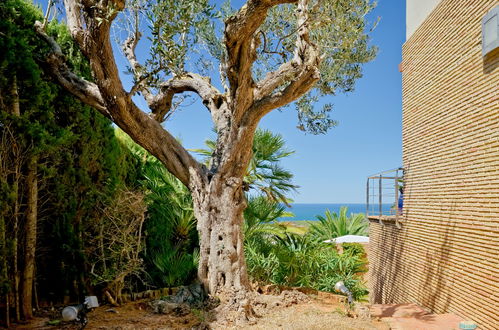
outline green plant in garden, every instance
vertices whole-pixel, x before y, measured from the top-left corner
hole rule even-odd
[[[270,200],[287,204],[289,200],[289,194],[295,191],[299,187],[292,183],[293,174],[289,171],[280,166],[280,161],[294,153],[294,151],[287,149],[282,135],[274,133],[268,130],[257,129],[253,141],[253,155],[250,161],[247,173],[243,179],[249,188],[264,193]]]
[[[317,240],[322,240],[322,241],[346,235],[368,235],[368,224],[363,213],[347,215],[348,209],[347,207],[341,207],[339,214],[326,210],[325,216],[316,216],[319,221],[311,223],[310,232]]]
[[[301,235],[286,233],[285,235],[275,236],[266,236],[259,240],[248,241],[245,246],[245,251],[247,262],[248,272],[253,281],[263,284],[276,284],[290,286],[308,287],[323,291],[334,292],[334,285],[339,281],[343,281],[352,293],[355,300],[361,300],[367,293],[362,280],[361,275],[366,272],[366,261],[361,250],[350,249],[342,254],[338,253],[334,246],[317,240],[310,235]]]
[[[130,137],[117,128],[116,134],[121,142],[133,153],[137,164],[139,187],[146,192],[146,201],[148,205],[148,218],[144,225],[146,236],[146,249],[144,255],[146,270],[154,286],[174,286],[188,283],[195,278],[199,255],[196,225],[192,204],[192,198],[188,189],[163,166],[156,158],[132,141]]]
[[[99,221],[103,215],[98,211],[115,198],[118,187],[126,184],[122,169],[124,164],[123,151],[118,144],[110,121],[91,107],[84,104],[51,80],[43,70],[40,60],[48,53],[47,44],[40,40],[33,29],[34,21],[43,19],[43,14],[31,1],[17,0],[0,0],[0,102],[0,305],[5,306],[6,318],[11,311],[14,319],[31,316],[33,298],[26,292],[33,287],[39,300],[49,299],[55,303],[67,298],[76,300],[88,293],[89,273],[89,256],[86,249],[88,243],[85,233],[89,226]],[[89,62],[82,54],[71,37],[67,27],[54,21],[47,25],[47,33],[55,37],[66,55],[67,65],[75,73],[87,78],[91,78]],[[34,173],[33,180],[26,180],[30,173]],[[28,191],[34,192],[28,198]]]
[[[253,240],[245,242],[245,254],[248,272],[249,276],[253,282],[264,284],[277,284],[281,283],[279,276],[279,271],[280,261],[276,255],[273,252],[270,240]]]
[[[247,207],[244,212],[244,219],[245,219],[243,231],[245,240],[261,239],[270,235],[280,236],[284,235],[285,227],[281,225],[277,222],[278,218],[284,217],[289,215],[284,206],[275,201],[271,200],[264,196],[258,196],[254,197],[249,197]]]
[[[152,252],[154,260],[153,261],[154,265],[160,273],[155,276],[160,279],[159,280],[161,284],[167,287],[173,287],[179,285],[185,284],[193,278],[193,273],[197,268],[199,257],[197,249],[192,253],[186,253],[181,251],[173,246],[166,245],[158,250]]]

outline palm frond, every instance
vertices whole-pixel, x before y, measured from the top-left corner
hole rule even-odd
[[[325,216],[317,216],[318,221],[311,224],[310,229],[311,234],[318,240],[326,240],[347,235],[359,235],[364,236],[368,234],[368,224],[363,213],[355,214],[351,214],[347,217],[348,207],[341,207],[340,209],[339,216],[336,212],[332,212],[326,209]]]

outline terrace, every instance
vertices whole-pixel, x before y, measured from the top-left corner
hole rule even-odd
[[[372,175],[367,178],[366,191],[366,217],[370,220],[378,221],[381,225],[385,221],[395,222],[398,227],[399,225],[399,219],[402,214],[402,208],[399,204],[399,199],[402,193],[402,203],[403,201],[403,195],[404,183],[403,179],[404,175],[404,169],[400,166],[399,168],[388,170],[378,173]]]

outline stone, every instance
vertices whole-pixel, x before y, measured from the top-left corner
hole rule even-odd
[[[190,309],[188,305],[184,304],[179,304],[170,302],[163,300],[157,300],[152,303],[152,306],[155,313],[160,314],[174,314],[178,316],[183,316],[187,315],[190,311]]]
[[[178,304],[186,304],[192,307],[198,308],[202,307],[207,297],[202,287],[199,283],[195,283],[188,286],[184,286],[180,287],[176,294],[172,296],[168,296],[165,300]]]

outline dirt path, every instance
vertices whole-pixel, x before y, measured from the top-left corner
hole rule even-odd
[[[154,329],[267,329],[271,330],[278,329],[325,329],[346,330],[373,329],[386,330],[390,329],[385,323],[368,319],[356,319],[346,316],[343,305],[327,296],[310,296],[307,301],[300,301],[296,304],[285,304],[275,307],[260,309],[259,314],[265,314],[258,318],[256,324],[241,326],[222,326],[215,323],[208,323],[208,313],[201,310],[192,310],[189,314],[182,316],[154,314],[147,300],[128,303],[119,307],[102,306],[88,314],[88,324],[86,328],[90,330],[99,329],[121,329],[139,329],[143,330]],[[77,325],[69,324],[46,325],[50,318],[58,317],[56,311],[46,317],[39,317],[29,324],[15,327],[12,329],[41,329],[45,330],[62,329],[79,329]]]
[[[314,330],[324,329],[345,330],[350,330],[379,329],[388,330],[389,328],[385,323],[369,320],[355,319],[348,317],[337,311],[329,308],[325,309],[322,305],[315,302],[311,302],[292,306],[273,312],[260,319],[257,324],[251,326],[239,327],[235,327],[232,329],[259,329]]]

